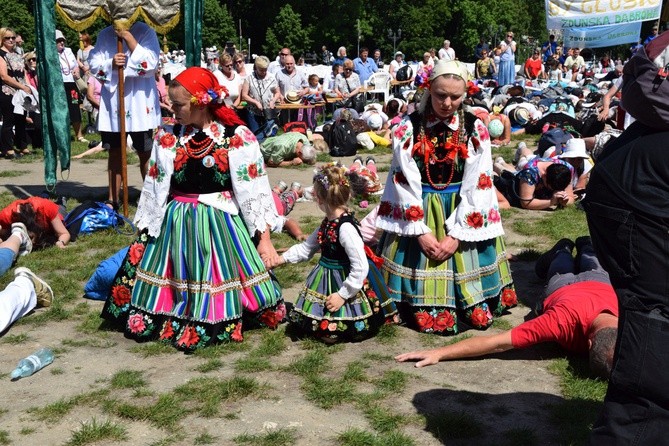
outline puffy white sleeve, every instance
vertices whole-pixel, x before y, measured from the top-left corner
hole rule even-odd
[[[492,183],[492,160],[490,138],[487,128],[480,120],[476,120],[468,142],[468,157],[465,161],[465,165],[460,195],[460,203],[446,221],[448,235],[463,241],[473,242],[487,240],[504,234],[501,221],[496,193]]]
[[[350,272],[344,281],[341,288],[338,291],[342,298],[349,299],[357,294],[362,288],[364,279],[368,276],[369,267],[364,250],[364,244],[358,232],[353,224],[346,222],[341,225],[339,229],[339,242],[345,250],[350,263]]]
[[[316,229],[304,242],[294,245],[281,255],[287,263],[297,263],[311,259],[315,253],[319,250],[320,247],[317,240],[318,234],[318,229]]]
[[[174,162],[176,155],[176,138],[173,133],[173,127],[167,126],[158,128],[154,142],[147,172],[138,204],[134,222],[139,231],[147,229],[150,236],[155,237],[159,235],[167,205],[170,188],[170,182],[174,169]]]
[[[393,157],[384,192],[379,207],[376,224],[379,229],[405,236],[418,236],[432,231],[423,221],[422,190],[420,172],[411,154],[413,146],[413,129],[411,121],[407,118],[395,127],[392,133],[392,139]]]
[[[134,50],[129,56],[124,71],[125,77],[148,77],[153,78],[158,65],[160,49],[158,38],[154,30],[144,23],[140,22],[136,22],[130,30],[137,41],[137,45]]]
[[[252,236],[257,232],[263,232],[269,228],[275,227],[279,216],[275,206],[266,168],[260,148],[255,136],[246,126],[238,126],[234,133],[242,139],[243,143],[238,147],[230,147],[228,154],[230,172],[234,195],[247,228]]]
[[[111,27],[107,27],[100,31],[95,46],[89,55],[88,61],[90,69],[90,73],[104,85],[112,79],[113,65],[113,57],[116,52],[116,36]]]

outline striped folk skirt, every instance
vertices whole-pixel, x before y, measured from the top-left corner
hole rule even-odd
[[[516,304],[516,296],[512,284],[512,279],[503,239],[499,237],[479,242],[460,242],[458,249],[450,258],[440,262],[429,259],[423,252],[416,237],[408,237],[386,232],[380,239],[378,251],[384,260],[382,271],[392,299],[396,301],[401,311],[402,318],[409,325],[421,331],[448,335],[458,333],[460,323],[477,328],[484,329],[491,325],[495,315],[500,315],[506,309]],[[424,221],[432,230],[438,241],[447,236],[445,222],[449,215],[455,210],[459,188],[452,187],[442,192],[423,192]]]
[[[328,343],[343,341],[359,341],[374,335],[382,324],[397,323],[399,319],[395,305],[391,299],[380,272],[374,263],[368,260],[369,272],[361,290],[351,298],[336,312],[329,312],[324,305],[327,297],[340,289],[349,272],[348,265],[333,259],[322,257],[307,277],[305,286],[300,293],[290,316],[290,321],[304,333]]]
[[[278,285],[273,281],[258,254],[242,218],[199,203],[191,197],[177,197],[168,204],[160,235],[155,238],[142,234],[131,246],[127,256],[118,273],[103,312],[103,317],[124,325],[126,336],[139,340],[160,340],[171,343],[182,350],[192,350],[212,343],[243,340],[242,327],[263,326],[274,328],[285,318],[285,308]]]

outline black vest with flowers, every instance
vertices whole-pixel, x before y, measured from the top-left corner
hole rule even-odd
[[[233,190],[229,171],[228,158],[228,149],[231,137],[235,137],[236,126],[226,127],[219,123],[215,123],[224,131],[225,138],[222,139],[222,143],[214,143],[204,155],[198,158],[190,157],[178,138],[176,149],[175,169],[171,179],[171,188],[185,194],[202,194]],[[175,134],[181,136],[192,131],[190,126],[177,125],[174,129]],[[193,136],[193,142],[202,142],[209,136],[201,130]]]
[[[350,265],[349,261],[344,248],[339,242],[339,230],[342,224],[348,222],[352,223],[360,235],[359,222],[351,215],[347,213],[336,219],[332,220],[324,219],[318,231],[318,242],[320,246],[322,257],[336,261],[340,264],[346,265]]]

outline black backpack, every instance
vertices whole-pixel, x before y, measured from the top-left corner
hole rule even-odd
[[[405,81],[410,80],[413,76],[413,70],[410,65],[405,65],[398,69],[398,70],[396,74],[396,80],[399,81]]]
[[[352,156],[356,154],[357,144],[356,135],[350,122],[345,120],[339,120],[332,124],[326,136],[326,142],[328,143],[330,150],[330,155],[334,157]]]

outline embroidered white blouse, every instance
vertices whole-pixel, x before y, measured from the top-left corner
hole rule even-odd
[[[159,100],[154,74],[157,68],[160,50],[158,38],[154,30],[142,22],[135,22],[129,30],[138,42],[132,54],[124,43],[124,51],[127,57],[124,72],[124,86],[126,131],[133,132],[152,130],[159,126],[161,118]],[[118,71],[113,65],[113,57],[117,52],[117,36],[111,26],[100,31],[95,47],[89,55],[90,71],[102,84],[98,122],[98,131],[119,132],[118,107]]]
[[[226,191],[200,195],[198,201],[234,215],[240,213],[251,235],[275,226],[278,218],[278,213],[275,206],[267,173],[259,146],[253,133],[245,126],[236,127],[235,136],[226,139],[223,132],[210,132],[213,125],[203,130],[219,145],[228,144],[228,162],[233,192]],[[147,175],[144,182],[134,222],[139,230],[148,229],[149,235],[155,237],[159,235],[167,205],[177,150],[199,130],[193,129],[189,134],[182,131],[182,135],[174,135],[172,126],[165,126],[158,129],[154,142]],[[224,126],[219,123],[215,123],[220,127]]]
[[[492,159],[489,133],[483,123],[477,119],[467,144],[468,156],[465,161],[462,183],[459,193],[460,203],[446,220],[448,235],[463,241],[474,242],[487,240],[504,234],[495,190],[492,184]],[[432,231],[424,222],[421,176],[417,165],[411,154],[414,144],[412,123],[408,117],[394,128],[392,135],[393,157],[376,224],[379,229],[405,236],[418,236]],[[459,127],[459,116],[455,114],[447,125],[454,131]],[[407,181],[396,181],[395,175],[400,173]],[[383,205],[392,207],[392,212],[383,212]],[[428,128],[440,121],[427,123]]]

